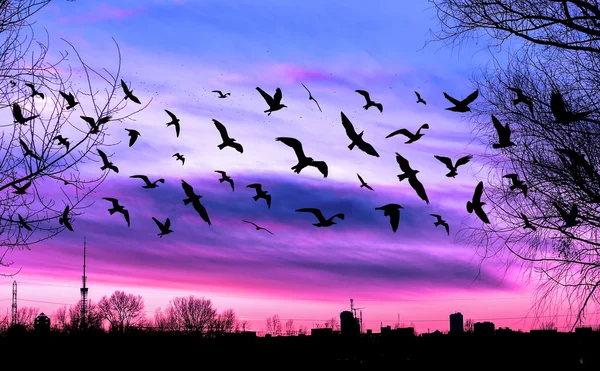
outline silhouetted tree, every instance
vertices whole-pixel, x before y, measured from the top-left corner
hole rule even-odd
[[[144,303],[143,298],[139,295],[127,294],[121,291],[116,291],[109,297],[105,296],[101,298],[98,304],[98,310],[102,313],[103,319],[109,322],[110,331],[123,332],[136,323],[144,317]]]
[[[278,315],[274,315],[271,317],[267,318],[266,323],[266,331],[273,336],[278,336],[282,334],[282,326],[281,321]]]
[[[234,309],[229,309],[217,314],[214,319],[211,325],[211,331],[217,334],[230,333],[239,331],[239,323],[236,315]]]
[[[90,132],[90,126],[78,116],[88,116],[96,120],[101,117],[110,117],[110,121],[123,121],[139,111],[122,115],[123,109],[127,106],[120,84],[121,55],[117,44],[118,62],[115,74],[105,69],[97,71],[84,61],[73,45],[65,41],[75,54],[76,68],[80,73],[76,78],[85,81],[83,90],[76,89],[71,82],[73,67],[65,64],[68,60],[66,51],[58,61],[49,61],[48,40],[36,39],[31,26],[32,16],[48,4],[50,0],[6,0],[0,2],[0,108],[4,124],[0,125],[0,192],[3,202],[0,214],[0,266],[9,267],[13,263],[5,260],[6,254],[13,249],[29,249],[31,245],[51,238],[67,228],[58,222],[68,204],[68,218],[79,215],[91,204],[85,200],[106,178],[109,172],[99,170],[97,149],[110,145],[106,140],[107,125],[101,125],[96,133]],[[79,105],[72,109],[65,109],[66,101],[58,92],[72,93]],[[13,105],[18,105],[24,117],[35,117],[24,123],[13,122]],[[30,184],[24,194],[14,194],[15,187],[23,187]],[[33,95],[28,83],[32,84],[44,97]],[[60,135],[69,141],[68,147],[56,138]],[[85,165],[95,171],[82,171]],[[19,272],[0,272],[9,276]],[[26,155],[25,145],[33,155]]]
[[[469,318],[470,319],[466,319],[464,323],[464,332],[469,333],[473,333],[474,331],[474,325],[475,321],[473,319]]]
[[[500,258],[507,264],[520,263],[525,278],[543,279],[538,287],[535,310],[538,319],[564,309],[563,303],[568,302],[571,316],[567,318],[573,327],[583,322],[586,312],[599,305],[597,289],[600,284],[600,175],[597,170],[600,163],[600,122],[598,116],[600,81],[600,46],[597,38],[600,9],[597,2],[541,0],[523,1],[497,0],[432,0],[438,12],[441,28],[434,36],[434,40],[456,41],[463,37],[487,35],[491,46],[501,47],[507,39],[515,38],[519,46],[509,50],[507,64],[495,59],[490,68],[483,70],[473,78],[481,95],[472,107],[471,117],[475,135],[488,145],[497,142],[497,134],[491,122],[492,113],[503,124],[511,124],[513,146],[502,149],[489,149],[485,155],[484,171],[488,178],[483,201],[491,223],[463,230],[458,237],[481,248],[480,256]],[[553,93],[563,94],[567,112],[589,113],[569,123],[560,123],[549,105]],[[509,190],[510,182],[502,176],[515,172],[528,186],[527,198],[521,190]],[[578,206],[577,225],[566,227],[559,208],[569,213],[574,205]],[[521,89],[532,100],[532,110],[524,103],[514,103],[518,95],[508,87]],[[525,227],[524,215],[535,229]]]
[[[240,320],[239,323],[239,327],[241,331],[248,331],[251,329],[251,325],[250,321],[246,320]]]
[[[167,307],[163,314],[159,309],[156,313],[154,322],[156,327],[167,331],[172,331],[198,334],[203,335],[207,334],[214,325],[217,318],[217,310],[213,307],[211,299],[201,298],[191,296],[187,297],[177,297],[172,300]]]
[[[57,309],[53,316],[52,325],[53,327],[65,332],[71,332],[78,331],[82,328],[81,317],[81,300],[77,304],[70,306],[64,306]],[[87,308],[86,322],[86,327],[89,329],[101,329],[104,316],[98,305],[90,301]]]
[[[324,327],[326,328],[330,328],[334,330],[339,330],[339,320],[335,317],[333,317],[326,321],[325,320]]]
[[[41,313],[39,308],[35,307],[19,307],[17,311],[16,324],[24,327],[27,331],[33,330],[34,322],[35,318]]]
[[[542,330],[557,330],[557,327],[553,321],[550,321],[546,322],[542,322],[539,326],[538,328]]]
[[[308,327],[305,325],[302,325],[298,326],[297,334],[300,335],[307,335],[309,332]]]
[[[285,327],[285,333],[287,336],[291,336],[295,335],[296,331],[295,326],[293,319],[290,319],[286,322]]]

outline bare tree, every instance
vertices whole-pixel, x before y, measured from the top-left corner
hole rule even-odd
[[[213,327],[217,318],[217,310],[213,307],[211,299],[201,298],[191,296],[187,297],[175,297],[169,304],[164,312],[157,311],[155,315],[155,326],[167,331],[171,331],[200,334],[204,335],[210,331]]]
[[[286,322],[285,327],[285,333],[287,336],[291,336],[295,335],[296,331],[295,326],[293,319],[290,319]]]
[[[271,317],[267,318],[266,323],[266,331],[273,336],[278,336],[282,334],[282,326],[281,321],[278,315],[274,315]]]
[[[38,40],[33,33],[30,18],[48,4],[50,0],[7,0],[0,3],[0,110],[4,112],[3,121],[12,123],[0,125],[0,192],[3,201],[0,207],[0,266],[8,267],[13,263],[4,259],[11,249],[30,249],[31,245],[51,238],[68,228],[61,218],[65,213],[69,222],[92,204],[85,199],[108,177],[109,169],[102,171],[99,165],[87,165],[98,161],[97,149],[115,145],[106,141],[108,121],[124,121],[137,112],[120,114],[127,105],[120,87],[121,54],[117,44],[118,61],[115,73],[94,68],[85,62],[74,46],[65,40],[78,65],[75,69],[66,64],[68,52],[63,52],[60,61],[49,61],[48,40]],[[67,108],[67,102],[60,92],[71,95],[77,105]],[[86,83],[83,90],[74,90],[73,77]],[[96,126],[96,130],[79,116],[89,117]],[[95,172],[87,171],[84,177],[83,166],[94,166]],[[12,275],[19,272],[11,271],[0,275]]]
[[[334,330],[339,330],[339,322],[338,318],[334,317],[333,317],[326,321],[325,320],[324,327],[327,328],[331,328]]]
[[[34,326],[34,321],[36,317],[40,314],[40,309],[37,307],[21,307],[17,309],[16,324],[24,327],[28,330],[33,330]]]
[[[81,300],[77,304],[69,306],[65,306],[58,308],[52,317],[52,327],[65,332],[72,332],[82,330],[81,311]],[[90,301],[88,304],[85,324],[88,329],[101,329],[104,316],[97,304]]]
[[[216,315],[214,320],[211,326],[211,331],[217,334],[231,333],[239,331],[239,323],[236,315],[234,309],[228,309]]]
[[[239,323],[239,328],[240,330],[246,332],[244,331],[249,331],[251,328],[251,324],[249,320],[240,320]]]
[[[101,298],[98,304],[98,310],[102,313],[103,317],[109,324],[111,331],[123,332],[136,323],[144,317],[144,303],[143,298],[139,295],[127,294],[121,291],[116,291],[109,297],[105,296]]]
[[[302,325],[298,326],[297,334],[300,335],[307,335],[309,332],[308,327],[305,325]]]
[[[469,318],[470,319],[466,319],[464,325],[464,332],[469,333],[473,333],[474,331],[474,323],[475,323],[473,319]]]
[[[543,322],[539,325],[539,329],[542,330],[557,330],[557,327],[553,321],[549,321],[547,322]]]
[[[499,0],[432,0],[439,16],[442,30],[434,34],[434,40],[452,41],[484,33],[491,39],[490,46],[500,48],[510,37],[518,39],[520,47],[509,49],[507,64],[494,59],[492,66],[473,76],[481,96],[472,107],[471,119],[475,134],[489,149],[482,155],[487,182],[485,189],[486,212],[491,223],[463,229],[458,238],[476,245],[483,260],[490,257],[502,259],[507,265],[520,264],[525,279],[540,280],[533,310],[538,321],[546,315],[554,315],[568,307],[570,311],[567,320],[574,327],[583,322],[587,313],[594,312],[600,302],[597,289],[600,284],[600,173],[600,141],[594,139],[600,135],[599,107],[600,97],[600,52],[598,24],[600,9],[597,2],[544,0],[521,1]],[[500,149],[489,148],[498,142],[498,135],[491,121],[492,114],[500,122],[511,126],[513,146]],[[505,175],[514,174],[527,186],[526,191],[515,187]],[[516,89],[521,89],[525,99],[519,99]],[[562,101],[564,105],[563,115],[558,111]],[[573,209],[574,223],[568,220]]]

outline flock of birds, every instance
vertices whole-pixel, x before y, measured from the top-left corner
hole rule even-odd
[[[328,174],[328,166],[326,162],[313,159],[305,154],[301,141],[291,137],[279,137],[275,140],[293,149],[298,161],[291,169],[298,174],[307,167],[314,167],[326,178]],[[419,198],[429,204],[429,199],[423,185],[417,177],[419,171],[412,168],[408,160],[396,152],[396,160],[402,173],[397,175],[399,182],[407,180]],[[341,111],[341,122],[350,141],[347,149],[352,150],[356,147],[367,155],[380,157],[374,147],[363,139],[364,131],[357,133],[351,121]],[[562,95],[556,91],[551,94],[550,106],[557,122],[568,123],[584,118],[592,112],[575,113],[567,110]],[[186,197],[183,201],[184,205],[191,205],[205,223],[211,225],[209,214],[200,201],[202,196],[197,194],[192,186],[181,179],[182,188]],[[486,204],[481,200],[484,183],[480,181],[476,186],[471,200],[466,203],[467,213],[474,213],[484,223],[491,223],[482,207]],[[511,131],[508,124],[503,125],[493,114],[491,119],[498,136],[497,142],[492,144],[493,149],[507,148],[515,145],[511,140]],[[282,91],[278,87],[272,97],[258,86],[256,88],[269,107],[263,112],[269,115],[288,106],[282,104]],[[229,135],[225,126],[214,118],[213,122],[220,135],[223,143],[217,145],[220,150],[230,147],[240,153],[244,152],[242,145]],[[462,113],[471,111],[469,105],[477,99],[479,91],[475,91],[462,100],[456,99],[444,92],[444,97],[454,105],[445,110]],[[344,220],[344,213],[338,213],[326,218],[318,208],[300,208],[295,212],[312,213],[319,222],[312,224],[317,227],[329,227],[335,224],[334,218]],[[459,167],[468,163],[474,157],[470,155],[459,158],[454,162],[448,157],[433,155],[450,170],[445,176],[453,178],[457,176]],[[400,204],[390,203],[374,209],[382,210],[389,219],[393,232],[397,231],[400,219],[400,209],[404,209]],[[424,136],[422,130],[430,129],[428,124],[424,124],[414,133],[405,128],[390,133],[386,138],[402,135],[407,138],[406,144],[414,143]],[[89,125],[89,134],[99,134],[101,126],[111,121],[111,116],[95,118],[84,116],[79,117]],[[104,200],[113,203],[108,211],[111,215],[121,213],[130,227],[130,212],[115,198],[105,197]],[[554,203],[567,228],[577,224],[577,205],[574,205],[569,213]],[[272,198],[259,182],[245,186],[255,191],[254,200],[263,199],[270,209]],[[527,184],[520,180],[518,174],[511,173],[503,176],[511,181],[510,190],[520,190],[527,197]],[[40,116],[36,115],[25,117],[19,105],[14,103],[12,109],[14,122],[24,125]],[[526,104],[533,116],[533,101],[518,88],[508,88],[517,94],[512,104]],[[165,183],[164,179],[151,180],[145,175],[131,175],[130,178],[139,179],[145,183],[141,188],[150,189],[157,188],[159,183]],[[163,222],[152,216],[159,230],[158,236],[162,237],[173,232],[169,217]],[[356,90],[366,101],[365,110],[374,107],[383,114],[383,105],[372,100],[369,93],[364,90]],[[111,162],[102,150],[96,149],[102,161],[101,170],[111,170],[118,174],[119,168]],[[180,121],[174,113],[165,109],[170,121],[166,123],[167,128],[173,126],[177,137],[180,133]],[[59,91],[66,103],[65,110],[72,110],[79,104],[73,94]],[[67,204],[59,220],[60,224],[73,231],[72,221],[69,216],[70,208]],[[141,105],[139,99],[122,79],[121,86],[126,99]],[[560,152],[566,155],[576,164],[585,165],[585,159],[573,151],[564,149]],[[234,180],[223,170],[214,170],[222,176],[217,180],[221,183],[227,182],[235,192]],[[26,142],[20,139],[23,155],[40,160],[39,156],[30,149]],[[21,186],[13,184],[14,194],[25,195],[31,184],[31,180]],[[141,134],[135,129],[125,129],[130,137],[129,147],[133,146]],[[440,215],[431,213],[437,220],[432,224],[444,227],[449,236],[449,225]],[[61,135],[57,135],[54,139],[69,151],[70,141]],[[28,83],[32,98],[38,96],[44,100],[44,94],[38,91],[33,84]],[[537,229],[524,214],[521,214],[524,224],[523,228]],[[32,230],[25,219],[18,213],[19,225],[28,230]],[[314,101],[321,112],[321,107],[308,88],[302,84],[308,93],[308,99]],[[260,230],[273,234],[273,232],[250,221],[242,220]],[[357,174],[360,186],[373,191],[361,176]],[[232,94],[214,90],[219,99],[225,99]],[[186,157],[176,152],[173,157],[184,165]],[[426,101],[415,91],[417,99],[416,103],[426,105]]]

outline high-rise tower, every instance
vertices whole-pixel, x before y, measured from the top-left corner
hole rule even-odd
[[[81,328],[85,329],[87,327],[88,305],[88,289],[86,285],[87,278],[86,273],[86,239],[84,236],[84,242],[83,265],[82,286],[80,289],[81,296],[80,307],[80,318],[81,318],[80,322]]]

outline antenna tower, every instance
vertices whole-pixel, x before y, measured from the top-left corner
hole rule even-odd
[[[88,289],[86,285],[87,281],[86,270],[86,237],[84,237],[84,246],[83,263],[83,267],[82,286],[80,289],[81,296],[80,307],[80,316],[81,320],[80,323],[82,328],[86,328],[87,324],[88,306]]]
[[[17,284],[16,280],[13,281],[12,290],[12,312],[11,325],[14,326],[17,324]]]
[[[354,301],[351,297],[350,302],[350,308],[353,313],[355,319],[359,320],[360,332],[361,334],[362,332],[362,310],[360,309],[366,309],[366,307],[364,307],[358,308],[354,307]],[[361,319],[357,318],[356,312],[357,310],[361,310],[360,314],[360,318]]]

